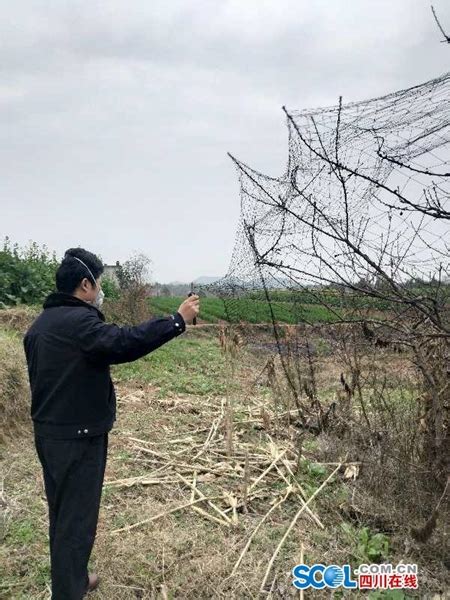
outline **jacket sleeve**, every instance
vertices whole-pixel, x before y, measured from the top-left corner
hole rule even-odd
[[[184,332],[186,328],[185,322],[182,316],[178,311],[168,317],[160,317],[149,320],[135,326],[125,326],[121,327],[103,322],[96,314],[89,312],[77,326],[75,334],[83,352],[91,358],[113,364],[131,362],[149,353]]]

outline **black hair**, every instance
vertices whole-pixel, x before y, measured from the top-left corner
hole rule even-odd
[[[80,247],[66,250],[64,257],[56,273],[56,286],[58,291],[72,294],[85,277],[95,286],[95,281],[92,276],[96,279],[103,273],[104,267],[100,259],[94,254]],[[85,267],[79,260],[83,261],[88,268]]]

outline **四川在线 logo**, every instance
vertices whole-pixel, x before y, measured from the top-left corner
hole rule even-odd
[[[347,564],[341,566],[317,564],[310,566],[301,563],[293,568],[293,585],[298,589],[303,590],[309,588],[319,590],[326,588],[331,589],[341,588],[346,589],[418,589],[417,565],[400,563],[395,567],[391,564],[362,564],[355,571],[356,578],[353,577],[351,565]]]

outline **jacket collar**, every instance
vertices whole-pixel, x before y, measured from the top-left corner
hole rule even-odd
[[[72,306],[83,307],[97,312],[101,320],[105,322],[105,317],[103,313],[93,305],[86,302],[80,299],[73,295],[62,292],[51,292],[47,297],[44,302],[43,307],[45,309],[53,307],[62,306]]]

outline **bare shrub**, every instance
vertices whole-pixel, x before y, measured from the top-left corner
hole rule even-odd
[[[126,325],[134,325],[151,318],[152,315],[148,301],[148,290],[146,285],[136,285],[122,290],[118,299],[109,299],[105,301],[103,311],[108,321]]]
[[[118,299],[111,299],[106,302],[104,311],[108,320],[123,324],[134,325],[152,317],[148,301],[149,291],[148,283],[150,259],[143,254],[136,254],[119,267],[117,272],[117,276],[120,286],[120,295]]]

